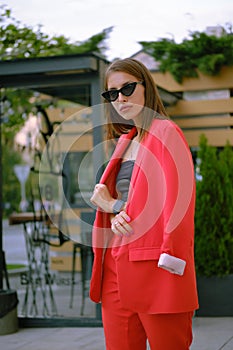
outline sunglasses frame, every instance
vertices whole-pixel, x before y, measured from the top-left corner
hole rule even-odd
[[[143,82],[141,81],[137,81],[139,82],[132,82],[125,85],[122,88],[118,89],[114,89],[106,91],[101,94],[108,102],[113,102],[117,100],[119,96],[119,92],[120,93],[127,97],[131,96],[134,92],[136,88],[137,84],[139,84],[143,85]],[[131,93],[130,91],[130,94],[126,94],[124,93],[124,89],[128,87],[129,85],[133,85],[133,89]],[[116,98],[111,100],[110,95],[112,92],[116,93]]]

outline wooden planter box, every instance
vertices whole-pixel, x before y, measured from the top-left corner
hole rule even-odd
[[[3,335],[14,333],[18,331],[18,326],[17,307],[18,303],[17,292],[9,289],[10,290],[1,290],[0,293],[0,336]]]
[[[233,317],[233,275],[226,275],[228,276],[220,277],[215,276],[211,277],[197,277],[197,282],[200,308],[196,311],[196,316],[219,317]]]

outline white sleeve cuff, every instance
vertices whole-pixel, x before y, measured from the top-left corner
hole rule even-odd
[[[162,268],[170,272],[170,273],[177,274],[182,276],[183,275],[186,264],[186,261],[176,257],[170,255],[166,253],[162,253],[160,256],[158,263],[158,267]]]

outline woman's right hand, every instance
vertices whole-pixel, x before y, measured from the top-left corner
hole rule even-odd
[[[108,213],[112,213],[113,211],[113,206],[116,200],[117,199],[112,198],[108,189],[106,185],[104,184],[97,184],[94,189],[92,197],[90,199],[91,203],[95,205],[104,211]]]

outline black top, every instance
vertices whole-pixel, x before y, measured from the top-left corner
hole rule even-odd
[[[135,161],[131,160],[129,160],[121,163],[121,166],[118,174],[116,180],[116,189],[118,193],[119,198],[125,202],[127,201],[130,183],[133,169]]]

